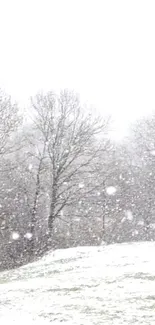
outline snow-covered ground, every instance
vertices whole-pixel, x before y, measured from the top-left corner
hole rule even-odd
[[[3,324],[36,324],[44,324],[89,325],[93,324],[98,325],[102,324],[109,325],[127,325],[131,324],[148,325],[155,324],[155,243],[133,243],[129,244],[118,244],[102,247],[84,247],[62,250],[58,250],[46,256],[39,261],[23,267],[17,270],[4,272],[0,274],[0,323]]]

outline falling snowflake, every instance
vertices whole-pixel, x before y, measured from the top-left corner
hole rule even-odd
[[[127,220],[132,221],[133,219],[133,215],[131,211],[132,210],[126,210],[125,212],[126,218]]]
[[[83,183],[79,183],[79,188],[84,188],[84,184]]]
[[[31,239],[32,237],[32,233],[28,233],[30,232],[27,233],[23,236],[28,239]]]
[[[121,223],[124,223],[126,221],[126,217],[124,217],[121,219]]]
[[[33,165],[32,164],[29,164],[28,168],[31,172]]]
[[[106,243],[103,239],[100,245],[103,246],[107,245],[106,244]]]
[[[11,237],[12,237],[13,240],[18,240],[20,236],[19,233],[15,232],[13,232]]]
[[[139,227],[140,226],[144,226],[144,222],[145,221],[141,220],[139,221],[138,222]]]
[[[152,156],[155,156],[155,150],[151,150],[150,152]]]
[[[137,232],[139,231],[135,229],[132,233],[132,236],[138,235],[139,232]]]
[[[14,189],[8,189],[7,191],[8,193],[12,191]]]
[[[110,186],[106,188],[106,193],[109,195],[114,195],[116,192],[116,187],[112,186]]]

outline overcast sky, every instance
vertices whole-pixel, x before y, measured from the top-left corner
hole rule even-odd
[[[70,88],[80,93],[82,100],[91,104],[103,114],[108,112],[116,119],[117,137],[125,134],[128,122],[155,109],[155,1],[131,0],[17,0],[0,0],[0,86],[22,104],[26,104],[29,97],[42,89],[49,90],[49,89]]]

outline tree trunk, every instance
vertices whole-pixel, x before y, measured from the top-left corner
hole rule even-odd
[[[105,242],[106,240],[106,231],[105,227],[106,213],[106,197],[104,193],[103,195],[103,199],[102,214],[102,242]]]
[[[149,241],[147,240],[149,240],[149,236],[150,224],[149,220],[147,219],[149,219],[148,217],[145,221],[145,240]]]
[[[52,232],[54,227],[55,215],[55,211],[56,199],[56,195],[57,191],[56,188],[56,184],[53,184],[51,199],[50,209],[50,213],[48,219],[48,233],[47,244],[47,248],[49,251],[52,247]]]

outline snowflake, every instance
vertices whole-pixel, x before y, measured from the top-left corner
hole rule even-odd
[[[31,172],[33,165],[32,164],[29,164],[28,168]]]
[[[151,150],[150,152],[152,156],[155,156],[155,150]]]
[[[138,221],[137,225],[138,224],[140,226],[144,226],[144,222],[145,221],[142,220]]]
[[[112,186],[110,186],[106,188],[106,193],[109,195],[114,195],[116,192],[116,187]]]
[[[131,211],[132,210],[126,210],[125,213],[127,220],[132,221],[133,219],[133,215]]]
[[[83,183],[79,183],[79,188],[84,188],[84,184]]]
[[[132,233],[132,236],[137,235],[138,235],[139,231],[138,233],[138,230],[135,229]]]
[[[151,229],[155,229],[155,223],[152,223],[150,226]]]
[[[24,235],[25,238],[30,239],[31,239],[33,235],[31,235],[33,234],[28,232]]]
[[[13,232],[12,235],[12,239],[14,240],[18,240],[20,236],[19,233],[15,232]]]

